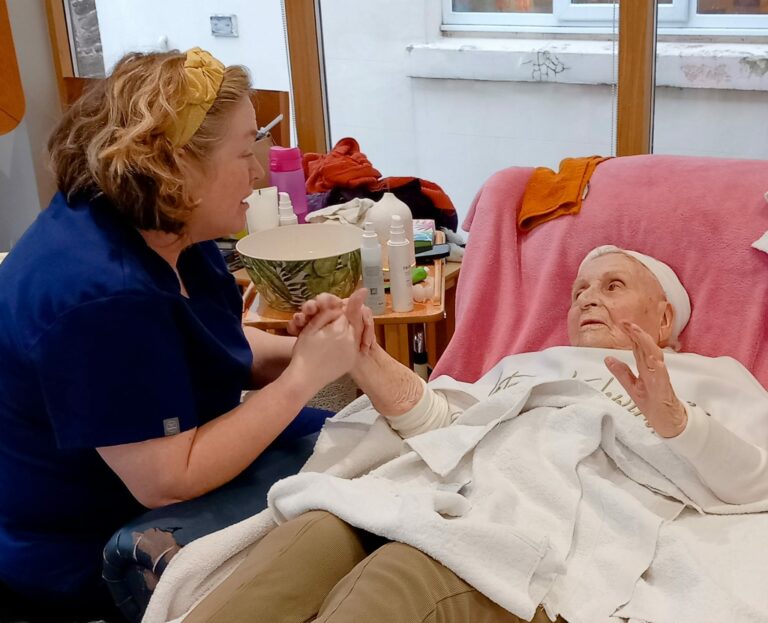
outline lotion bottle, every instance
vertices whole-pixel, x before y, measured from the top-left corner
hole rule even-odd
[[[386,306],[382,265],[381,258],[381,248],[376,231],[370,221],[366,221],[361,244],[361,253],[363,280],[363,287],[368,289],[366,304],[372,311],[373,315],[380,315],[385,312]]]
[[[387,244],[388,250],[390,289],[393,312],[410,312],[413,308],[411,265],[411,243],[406,237],[402,219],[399,215],[393,215],[391,219],[390,234]]]
[[[278,212],[279,216],[279,225],[281,226],[298,224],[298,219],[296,214],[294,213],[290,196],[285,192],[279,192]]]

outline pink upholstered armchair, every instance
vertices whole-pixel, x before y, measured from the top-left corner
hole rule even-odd
[[[710,356],[730,355],[751,370],[764,386],[768,384],[768,255],[750,246],[768,229],[768,204],[764,196],[768,188],[768,162],[762,161],[652,155],[617,158],[602,163],[594,173],[581,212],[546,223],[524,235],[516,228],[516,216],[531,169],[512,167],[494,174],[479,191],[463,227],[471,233],[457,291],[456,332],[434,372],[469,381],[475,380],[505,355],[567,344],[565,317],[570,300],[570,287],[581,260],[588,251],[599,244],[613,244],[656,256],[673,267],[690,293],[693,307],[691,322],[681,336],[682,350]]]

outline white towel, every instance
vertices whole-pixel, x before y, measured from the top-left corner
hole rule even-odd
[[[394,540],[405,542],[429,554],[505,608],[528,621],[542,601],[550,614],[561,614],[571,623],[608,621],[615,609],[630,599],[635,584],[653,559],[659,527],[682,508],[682,502],[670,502],[613,469],[607,479],[599,465],[611,463],[603,449],[621,444],[616,437],[644,438],[647,444],[662,444],[642,423],[578,380],[530,385],[524,384],[472,407],[453,426],[408,439],[412,451],[357,479],[348,481],[324,474],[303,474],[281,481],[270,491],[269,503],[279,523],[316,508],[327,509],[353,525]],[[656,469],[625,448],[616,456],[623,460],[629,455],[647,479],[670,495],[679,495],[680,489],[660,476]],[[669,450],[664,458],[677,461]]]
[[[600,349],[557,348],[507,358],[476,384],[459,383],[444,377],[429,385],[464,396],[468,407],[452,426],[400,441],[363,398],[327,423],[310,464],[317,472],[305,472],[278,482],[269,493],[269,508],[257,516],[186,546],[174,557],[160,581],[145,616],[146,623],[157,623],[179,617],[226,575],[241,558],[240,550],[257,540],[274,525],[312,509],[328,509],[355,526],[414,546],[436,558],[494,601],[527,620],[541,602],[552,619],[558,613],[571,623],[634,621],[689,623],[713,620],[712,612],[739,613],[730,620],[759,623],[768,620],[768,594],[759,580],[764,574],[768,529],[767,502],[739,506],[722,504],[699,480],[693,469],[626,407],[613,384],[597,377],[606,374]],[[724,405],[753,434],[765,418],[764,392],[745,371],[741,393],[736,364],[729,359],[670,354],[668,364],[678,395],[712,408]]]
[[[372,200],[367,198],[355,198],[345,203],[329,206],[328,207],[313,211],[307,214],[306,221],[313,223],[320,223],[328,221],[335,221],[344,224],[352,224],[363,228],[366,212],[376,203]]]

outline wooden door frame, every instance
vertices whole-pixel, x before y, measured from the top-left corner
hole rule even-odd
[[[330,132],[328,118],[319,0],[284,0],[288,50],[290,61],[290,68],[292,95],[294,106],[298,145],[304,153],[326,153],[330,148]]]
[[[619,64],[617,94],[617,114],[616,155],[621,156],[652,153],[655,91],[656,39],[657,27],[657,4],[655,0],[647,1],[625,0],[620,4],[619,19]]]

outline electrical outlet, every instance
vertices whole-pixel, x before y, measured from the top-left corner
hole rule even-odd
[[[211,33],[212,35],[218,37],[238,37],[237,19],[237,15],[210,15]]]

